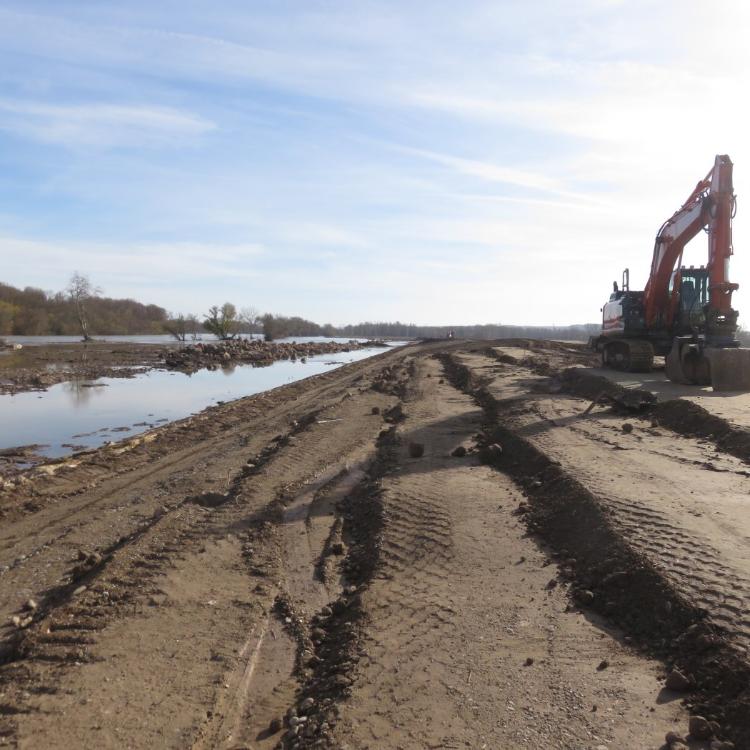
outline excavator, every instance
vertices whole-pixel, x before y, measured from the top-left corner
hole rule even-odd
[[[737,205],[732,182],[733,165],[728,155],[717,155],[712,169],[699,183],[679,210],[663,224],[657,233],[649,278],[643,291],[630,290],[628,268],[623,273],[621,288],[614,282],[612,295],[602,309],[603,319],[601,333],[590,340],[590,345],[601,354],[603,367],[632,372],[647,372],[651,370],[655,355],[664,356],[666,374],[670,381],[684,384],[711,385],[715,391],[750,390],[750,349],[741,348],[737,339],[737,311],[731,307],[732,295],[739,285],[729,281],[729,260],[732,254],[732,223]],[[685,245],[704,230],[708,239],[708,261],[706,265],[684,267],[682,261]]]

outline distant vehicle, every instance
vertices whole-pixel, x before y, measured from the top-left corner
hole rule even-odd
[[[651,369],[655,354],[666,356],[666,376],[674,382],[704,385],[711,384],[715,390],[750,390],[750,349],[740,348],[736,337],[738,312],[731,307],[731,298],[738,285],[729,281],[729,259],[733,253],[731,224],[737,209],[732,180],[732,163],[728,155],[717,155],[712,170],[699,183],[679,210],[663,224],[656,236],[650,275],[644,291],[631,291],[629,283],[629,269],[624,270],[621,289],[615,281],[613,292],[602,309],[603,317],[601,334],[590,339],[590,345],[601,353],[603,366],[631,372],[646,372]],[[703,230],[708,234],[708,263],[697,268],[681,265],[684,246]]]

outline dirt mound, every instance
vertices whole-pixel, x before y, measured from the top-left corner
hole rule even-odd
[[[683,435],[712,439],[723,451],[731,454],[744,461],[750,462],[750,432],[734,425],[722,418],[712,414],[702,407],[690,401],[684,400],[673,400],[662,403],[656,404],[653,411],[653,415],[659,424]]]
[[[563,389],[572,394],[593,400],[606,400],[631,410],[638,410],[648,408],[656,403],[657,398],[652,392],[639,389],[628,389],[602,376],[592,374],[580,368],[568,368],[562,372],[561,377]]]
[[[384,342],[376,341],[338,343],[334,342],[284,343],[270,343],[255,339],[234,339],[229,341],[214,343],[200,343],[176,350],[170,350],[165,353],[163,359],[166,368],[191,372],[202,368],[213,369],[232,364],[250,364],[254,366],[266,366],[280,360],[290,360],[294,361],[316,355],[337,353],[372,347],[385,347]]]

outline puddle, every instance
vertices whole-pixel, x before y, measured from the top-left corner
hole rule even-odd
[[[189,375],[179,372],[151,371],[129,379],[103,378],[93,381],[71,381],[52,386],[45,393],[33,392],[0,396],[0,450],[18,446],[40,445],[38,453],[51,459],[71,454],[71,444],[78,448],[96,448],[108,442],[137,435],[155,426],[196,414],[207,407],[264,391],[382,353],[382,347],[310,357],[306,362],[281,361],[262,368],[240,365],[214,371],[203,370]],[[393,347],[404,342],[393,342]]]

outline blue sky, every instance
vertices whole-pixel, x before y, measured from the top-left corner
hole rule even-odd
[[[0,281],[58,290],[74,270],[85,271],[106,294],[159,303],[171,310],[200,313],[222,301],[339,324],[367,319],[441,323],[503,322],[536,323],[596,321],[613,279],[630,265],[634,286],[645,283],[655,233],[712,165],[715,153],[729,153],[735,163],[735,186],[739,199],[732,277],[742,285],[735,302],[742,315],[750,264],[743,256],[750,218],[742,199],[750,182],[748,95],[750,13],[743,2],[533,2],[302,2],[235,0],[141,2],[0,0]],[[698,238],[687,262],[703,262],[706,244]]]

